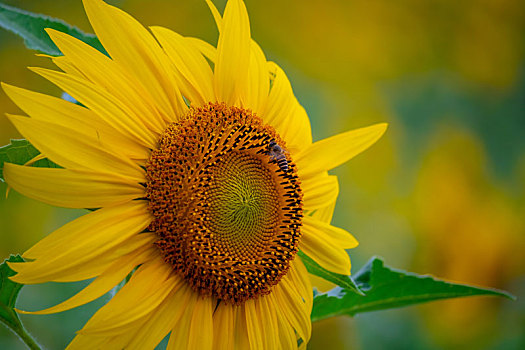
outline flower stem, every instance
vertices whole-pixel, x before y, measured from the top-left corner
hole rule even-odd
[[[41,346],[36,343],[36,342],[24,327],[15,311],[11,309],[9,313],[12,313],[10,321],[0,319],[1,322],[9,328],[26,344],[29,349],[34,350],[42,350]]]
[[[29,349],[34,350],[40,350],[42,349],[36,342],[28,332],[22,327],[16,333],[27,346]]]

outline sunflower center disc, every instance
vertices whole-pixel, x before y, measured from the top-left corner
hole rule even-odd
[[[154,217],[149,229],[157,233],[159,238],[157,242],[165,260],[197,291],[204,295],[215,297],[228,303],[239,304],[251,298],[266,294],[285,275],[296,252],[300,233],[302,213],[302,195],[295,165],[285,151],[284,144],[273,128],[263,124],[261,119],[247,110],[218,104],[209,104],[204,107],[191,109],[188,116],[178,122],[169,125],[147,163],[147,196],[150,210]]]

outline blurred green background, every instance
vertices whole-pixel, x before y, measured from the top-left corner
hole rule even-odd
[[[246,0],[253,35],[270,59],[279,63],[289,76],[297,96],[311,117],[314,141],[353,128],[384,121],[390,124],[387,134],[368,151],[332,172],[340,177],[341,189],[333,223],[351,231],[361,243],[351,254],[355,270],[373,255],[381,255],[390,266],[473,284],[505,289],[518,296],[518,301],[478,297],[361,315],[355,318],[336,318],[315,324],[310,349],[525,349],[525,282],[525,3],[521,0],[385,0],[267,1]],[[27,249],[44,235],[83,212],[50,207],[11,192],[8,199],[0,198],[0,259]],[[216,44],[217,32],[204,0],[151,1],[123,0],[111,2],[132,14],[146,25],[163,25],[189,36],[197,36]],[[0,81],[59,96],[59,90],[24,67],[28,66],[50,66],[47,60],[24,48],[21,38],[0,29]],[[22,316],[23,321],[47,349],[63,348],[83,324],[105,300],[99,300],[80,308],[53,316]],[[91,31],[80,0],[1,0],[7,4],[61,18],[87,31]],[[31,310],[51,305],[73,294],[86,283],[31,286],[23,288],[18,306]],[[6,118],[0,116],[0,145],[20,136]],[[24,349],[19,340],[0,326],[0,349]],[[0,92],[0,112],[19,113],[19,109]],[[226,1],[215,1],[221,11]],[[0,184],[0,194],[5,192],[6,184]]]

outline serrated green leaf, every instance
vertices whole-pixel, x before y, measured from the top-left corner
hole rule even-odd
[[[12,255],[0,265],[0,319],[7,323],[12,324],[19,322],[15,312],[13,310],[19,292],[22,287],[22,285],[12,281],[8,278],[16,274],[7,264],[6,262],[22,262],[25,260],[19,255]]]
[[[6,262],[22,262],[24,261],[20,255],[11,255],[9,259],[5,260],[0,266],[0,320],[11,327],[15,326],[20,323],[17,314],[13,311],[20,289],[24,286],[10,280],[9,277],[17,274],[12,270],[10,269]]]
[[[359,295],[344,288],[337,287],[326,293],[316,295],[311,316],[312,322],[340,315],[347,315],[352,316],[358,313],[394,308],[436,300],[479,295],[487,295],[500,296],[513,299],[512,295],[504,291],[487,288],[483,288],[443,281],[427,275],[420,275],[391,268],[385,265],[381,259],[374,257],[354,276],[355,282],[365,295]]]
[[[10,144],[0,147],[0,181],[4,182],[3,170],[5,162],[22,165],[33,159],[35,157],[41,153],[25,139],[12,139]],[[47,159],[41,159],[32,164],[32,166],[37,167],[57,168],[61,166]]]
[[[23,285],[12,281],[8,278],[16,274],[8,265],[7,262],[24,262],[23,258],[19,255],[12,255],[0,265],[0,322],[4,323],[6,326],[19,336],[22,341],[32,350],[40,350],[40,347],[28,333],[21,322],[14,308],[19,293]]]
[[[0,26],[22,37],[27,47],[54,56],[61,55],[60,51],[52,41],[44,30],[46,28],[52,28],[70,35],[79,39],[100,51],[106,53],[99,41],[97,37],[92,34],[86,34],[79,29],[68,24],[62,20],[40,14],[36,14],[0,3]]]
[[[339,274],[331,272],[325,269],[308,256],[303,252],[299,250],[298,255],[302,260],[306,268],[309,273],[322,278],[357,294],[364,295],[362,291],[358,287],[350,276],[344,275]]]

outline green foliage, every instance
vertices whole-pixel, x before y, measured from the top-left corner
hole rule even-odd
[[[105,52],[97,37],[92,34],[87,34],[61,20],[40,14],[36,14],[12,7],[0,3],[0,26],[18,35],[23,38],[26,46],[31,49],[37,50],[43,53],[56,56],[62,54],[44,30],[46,28],[51,28],[68,34],[79,39],[102,52]]]
[[[0,147],[0,181],[4,181],[3,172],[4,162],[22,165],[33,159],[35,157],[41,153],[25,139],[18,139],[20,140],[13,139],[10,144]],[[31,165],[37,167],[42,167],[55,168],[60,167],[56,164],[47,159],[40,159]]]
[[[13,262],[24,262],[20,255],[11,255],[9,259],[0,264],[0,320],[11,328],[20,323],[18,317],[13,309],[19,292],[22,287],[22,285],[9,280],[8,277],[12,276],[16,273],[10,269],[6,262],[6,261]]]
[[[10,280],[9,277],[16,274],[8,265],[6,262],[24,262],[23,258],[19,255],[12,255],[0,265],[0,322],[5,324],[10,329],[19,336],[22,341],[31,349],[35,350],[40,349],[39,345],[32,339],[23,326],[15,310],[14,310],[16,301],[19,293],[23,285],[17,283]]]
[[[354,280],[359,288],[365,295],[356,294],[353,290],[337,287],[326,293],[315,295],[314,304],[311,316],[312,321],[317,321],[331,317],[342,315],[352,316],[358,313],[388,309],[437,300],[469,296],[484,295],[502,296],[511,299],[515,298],[506,292],[493,289],[477,287],[443,281],[427,275],[419,275],[391,268],[385,265],[381,259],[374,257],[358,272],[354,276]]]
[[[350,276],[343,275],[331,272],[325,269],[301,251],[297,252],[300,257],[306,268],[309,273],[315,275],[333,283],[345,289],[361,295],[364,295],[362,291],[358,287]]]

